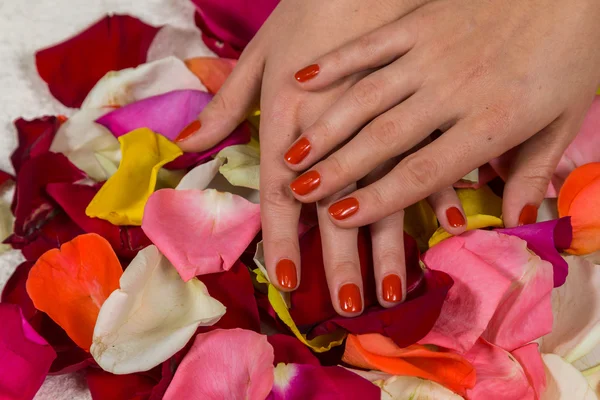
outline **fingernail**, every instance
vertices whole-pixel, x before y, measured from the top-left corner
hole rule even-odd
[[[317,171],[313,171],[309,171],[303,174],[294,180],[290,185],[291,190],[295,193],[303,196],[311,192],[320,185],[320,175]]]
[[[295,75],[295,79],[299,82],[304,82],[314,78],[316,76],[317,76],[320,70],[319,66],[316,64],[312,64],[298,71]]]
[[[311,148],[310,142],[306,138],[302,138],[296,142],[286,153],[284,157],[287,162],[291,164],[297,164],[301,162],[308,154]]]
[[[465,219],[463,215],[457,207],[451,207],[446,210],[446,214],[449,225],[455,228],[461,227],[465,225]]]
[[[400,302],[402,299],[402,284],[401,280],[399,276],[395,274],[390,274],[383,279],[382,284],[382,296],[384,301],[391,302]]]
[[[175,142],[180,142],[186,139],[192,135],[199,130],[201,126],[201,122],[199,120],[195,120],[192,122],[181,131],[177,137],[176,136]]]
[[[361,312],[362,310],[362,300],[360,291],[359,287],[355,284],[348,283],[342,286],[339,291],[338,295],[341,309],[346,312],[352,313]]]
[[[338,220],[342,220],[347,218],[356,213],[359,209],[359,204],[356,198],[351,197],[339,201],[331,205],[328,210],[330,215],[334,218]]]
[[[527,204],[522,210],[520,215],[519,217],[518,224],[519,226],[531,224],[535,223],[537,220],[537,216],[538,210],[537,206],[536,206],[532,204]]]
[[[296,288],[297,284],[297,274],[295,265],[292,260],[286,259],[281,259],[276,266],[276,273],[278,281],[281,287],[292,289]]]

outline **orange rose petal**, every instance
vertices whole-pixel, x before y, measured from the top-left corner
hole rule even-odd
[[[600,163],[590,163],[577,168],[568,176],[560,191],[558,199],[558,209],[560,217],[570,216],[573,229],[573,240],[570,248],[566,251],[573,254],[586,254],[594,252],[600,249]]]
[[[36,308],[46,313],[59,325],[63,328],[71,339],[84,350],[88,351],[92,343],[93,331],[101,305],[114,290],[119,288],[119,280],[123,272],[119,261],[109,243],[98,234],[85,234],[63,244],[60,249],[52,249],[43,254],[32,268],[27,279],[26,289]]]
[[[430,350],[427,346],[415,345],[403,349],[395,345],[390,339],[379,334],[368,334],[366,335],[348,335],[343,361],[354,366],[367,369],[379,370],[394,375],[413,376],[434,381],[461,395],[465,395],[466,389],[474,387],[476,379],[474,367],[462,357],[454,353]]]
[[[214,94],[218,91],[233,69],[237,61],[232,59],[209,57],[198,57],[186,60],[185,61],[186,66],[192,73],[198,77],[210,93]]]

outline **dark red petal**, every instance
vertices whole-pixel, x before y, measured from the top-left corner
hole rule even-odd
[[[41,50],[36,53],[36,63],[38,71],[43,80],[47,82],[51,93],[67,107],[80,107],[84,99],[96,83],[108,72],[137,66],[145,62],[147,58],[147,52],[159,28],[148,25],[136,18],[125,15],[107,16],[76,36],[52,47]]]
[[[85,210],[88,205],[103,184],[91,186],[73,183],[55,183],[47,186],[46,190],[49,196],[58,203],[71,219],[86,233],[95,233],[100,235],[106,239],[111,245],[118,256],[127,259],[132,259],[136,255],[138,251],[152,244],[139,226],[116,226],[104,220],[96,218],[91,218],[86,215]]]
[[[17,175],[15,195],[15,215],[14,234],[18,237],[27,237],[34,234],[55,210],[55,204],[45,191],[45,187],[50,183],[63,182],[75,182],[86,178],[85,174],[74,166],[63,154],[45,153],[34,158],[30,158],[22,165]]]
[[[291,363],[317,365],[321,365],[318,360],[309,349],[308,347],[299,341],[296,337],[280,334],[272,335],[267,337],[268,342],[273,346],[274,352],[274,364],[275,366],[280,363]]]
[[[55,135],[61,125],[61,121],[57,118],[53,116],[46,116],[35,119],[29,121],[21,118],[16,120],[14,124],[17,131],[18,139],[18,146],[11,156],[11,161],[17,175],[23,165],[27,160],[48,152]]]
[[[1,303],[8,303],[17,305],[21,308],[24,318],[29,321],[31,325],[35,328],[34,324],[31,321],[38,312],[26,291],[25,284],[30,270],[35,262],[25,261],[16,268],[14,272],[8,280],[2,292],[1,299]]]
[[[86,378],[93,400],[113,400],[117,399],[138,400],[147,400],[157,382],[154,378],[148,375],[140,373],[121,375],[115,375],[96,368],[88,368]]]
[[[11,176],[11,175],[5,172],[0,170],[0,186],[2,186],[6,181],[15,179]]]

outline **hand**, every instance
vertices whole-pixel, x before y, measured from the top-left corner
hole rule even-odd
[[[303,202],[317,201],[358,180],[386,160],[402,155],[406,155],[392,171],[380,180],[347,196],[329,209],[335,225],[347,228],[369,224],[395,212],[451,184],[473,169],[516,147],[504,194],[503,216],[507,226],[536,221],[537,208],[543,199],[551,176],[562,154],[578,131],[600,81],[600,52],[596,50],[600,39],[600,9],[597,0],[579,0],[568,2],[533,0],[494,1],[443,0],[424,4],[416,10],[313,61],[312,65],[296,73],[299,86],[308,91],[320,91],[338,82],[340,78],[363,71],[369,74],[351,88],[310,127],[302,135],[286,153],[286,163],[293,171],[312,169],[291,183],[292,190],[301,187],[308,177],[319,182],[308,191],[294,190],[296,198]],[[445,132],[432,143],[409,155],[407,151],[437,128]],[[332,154],[327,155],[348,139],[347,144]]]
[[[281,156],[302,131],[313,124],[322,111],[326,109],[363,75],[351,74],[334,85],[317,92],[306,92],[299,87],[293,77],[296,67],[411,11],[424,1],[406,0],[402,2],[350,0],[324,2],[320,0],[283,0],[243,53],[234,71],[212,102],[199,116],[201,127],[181,135],[186,138],[178,143],[184,151],[199,151],[213,146],[230,133],[260,102],[261,116],[260,136],[261,150],[261,204],[265,262],[271,281],[281,290],[293,290],[300,284],[298,232],[298,221],[301,204],[295,200],[287,185],[297,175],[286,167]],[[332,202],[356,189],[355,182],[349,182],[318,202],[317,206],[323,247],[323,257],[333,306],[340,315],[355,316],[363,310],[363,291],[357,245],[357,229],[340,229],[330,221],[327,211]],[[403,245],[403,211],[399,210],[371,226],[375,272],[379,302],[387,308],[404,299],[406,280]],[[464,214],[453,190],[448,188],[431,197],[431,201],[438,213],[443,226],[453,233],[464,232]],[[367,177],[367,183],[375,181],[381,172],[386,172],[394,165],[392,161]]]

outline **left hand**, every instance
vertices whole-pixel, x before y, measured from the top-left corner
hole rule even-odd
[[[329,208],[333,223],[345,228],[367,225],[403,209],[460,179],[465,174],[517,146],[505,189],[503,214],[506,226],[529,222],[543,199],[551,176],[563,152],[577,133],[600,80],[600,24],[600,8],[597,0],[552,1],[548,0],[523,0],[484,2],[461,0],[443,0],[425,4],[406,16],[345,45],[315,61],[308,76],[301,71],[295,76],[305,90],[320,91],[347,76],[362,71],[373,71],[353,86],[296,140],[305,148],[308,140],[310,151],[299,163],[286,163],[292,170],[301,171],[310,167],[320,175],[320,184],[309,194],[294,196],[302,202],[318,201],[359,180],[387,160],[404,154],[438,128],[444,132],[439,138],[406,157],[385,177],[349,195]],[[318,163],[320,159],[350,138],[348,143]],[[293,182],[302,182],[302,175]]]

